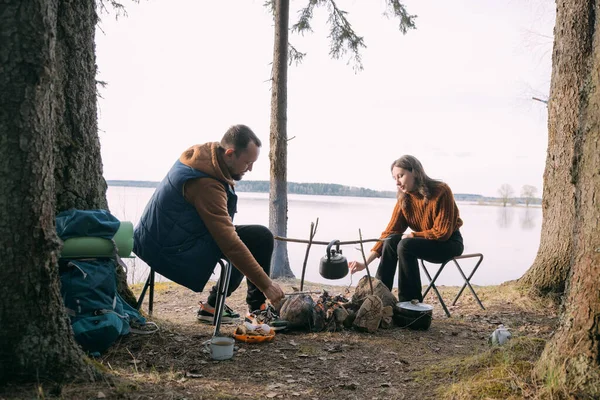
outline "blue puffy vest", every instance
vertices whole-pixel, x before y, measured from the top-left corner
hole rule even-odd
[[[177,161],[159,185],[148,203],[134,232],[134,253],[159,274],[196,292],[202,291],[210,277],[222,253],[194,206],[186,201],[183,194],[183,188],[186,181],[197,178],[217,179],[209,175]],[[233,188],[227,182],[221,181],[227,193],[227,208],[232,221],[236,212],[237,196]]]

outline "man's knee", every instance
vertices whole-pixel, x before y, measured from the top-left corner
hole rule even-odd
[[[273,244],[274,242],[274,236],[272,232],[266,227],[261,225],[257,225],[256,228],[256,233],[261,239],[263,241]]]

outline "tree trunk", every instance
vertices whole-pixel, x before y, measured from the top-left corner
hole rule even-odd
[[[573,235],[573,255],[566,287],[565,307],[559,328],[546,347],[535,369],[539,377],[559,387],[565,387],[578,398],[600,398],[600,279],[600,189],[600,75],[600,35],[596,13],[600,8],[600,0],[563,0],[557,2],[557,10],[552,83],[555,88],[550,103],[567,95],[579,100],[568,105],[556,119],[557,124],[573,124],[573,118],[577,121],[573,135],[575,139],[575,152],[570,172],[575,189],[574,196],[575,218],[572,231],[568,225],[562,228]],[[574,70],[578,74],[577,79],[573,79]]]
[[[56,182],[56,208],[57,212],[73,208],[82,209],[108,209],[106,197],[106,183],[104,179],[97,125],[95,34],[95,28],[97,21],[94,0],[61,0],[60,4],[57,31],[56,55],[57,75],[57,93],[63,94],[56,99],[55,110],[57,117],[57,134],[54,142],[55,162],[54,170]],[[82,12],[87,18],[81,18]]]
[[[94,0],[61,0],[58,12],[57,37],[55,57],[57,74],[56,87],[57,93],[61,93],[55,105],[55,112],[57,116],[57,128],[54,143],[54,167],[56,194],[56,212],[72,209],[108,209],[106,194],[107,186],[104,178],[97,124],[96,58],[95,53],[95,28],[97,21]],[[135,297],[128,285],[126,273],[122,267],[117,266],[117,289],[122,298],[133,307],[136,302]]]
[[[95,378],[95,370],[85,361],[83,353],[74,341],[68,319],[63,309],[59,286],[57,260],[59,245],[55,229],[55,211],[56,205],[54,167],[56,154],[52,151],[62,115],[58,112],[66,94],[61,89],[56,53],[59,35],[57,22],[60,17],[62,3],[58,0],[25,0],[17,2],[0,0],[0,185],[2,192],[0,199],[0,281],[2,285],[0,292],[0,381],[51,379],[57,381]],[[72,3],[79,19],[94,22],[96,17],[94,0]]]
[[[287,190],[287,85],[288,51],[289,0],[275,0],[275,33],[272,76],[271,106],[270,145],[270,182],[269,225],[270,229],[275,235],[285,237],[287,233],[287,215],[288,211]],[[272,278],[287,277],[294,277],[290,267],[286,242],[276,240],[272,260],[272,269],[271,274]]]
[[[549,115],[548,124],[548,146],[545,170],[542,207],[543,217],[540,244],[534,263],[518,282],[529,288],[536,294],[563,295],[572,253],[573,228],[575,219],[575,195],[576,167],[579,155],[576,148],[579,138],[582,134],[582,124],[580,112],[584,101],[579,90],[589,75],[588,61],[591,41],[588,29],[592,29],[589,19],[580,23],[573,15],[561,15],[562,21],[556,21],[550,99],[548,106]],[[565,2],[561,0],[557,6],[565,13]],[[585,3],[589,4],[589,0],[585,0],[581,4]]]

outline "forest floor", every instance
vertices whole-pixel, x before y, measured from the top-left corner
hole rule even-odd
[[[233,359],[213,362],[203,343],[212,337],[213,327],[196,322],[198,302],[206,299],[207,293],[198,294],[173,283],[157,283],[152,320],[161,328],[157,332],[147,335],[131,334],[122,338],[105,354],[95,360],[107,377],[100,382],[59,385],[46,382],[28,386],[10,386],[0,390],[0,399],[173,399],[413,399],[535,398],[536,383],[532,381],[532,367],[546,341],[553,333],[557,323],[557,310],[553,304],[534,301],[522,294],[510,283],[497,286],[475,287],[486,309],[480,308],[469,291],[465,291],[455,306],[449,306],[452,317],[447,319],[433,292],[424,301],[434,306],[434,318],[428,331],[416,331],[395,327],[368,333],[351,330],[318,333],[294,331],[277,334],[272,342],[256,344],[237,342]],[[487,340],[500,323],[512,331],[513,338],[505,346],[490,346]],[[228,299],[227,304],[244,316],[245,310],[245,282],[241,287]],[[306,283],[304,290],[324,290],[350,298],[353,292],[346,292],[346,287]],[[441,287],[440,292],[449,305],[459,287]],[[278,280],[286,293],[299,286],[299,280]],[[220,332],[231,335],[236,325],[224,325]]]

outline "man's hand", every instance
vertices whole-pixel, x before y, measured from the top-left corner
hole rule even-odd
[[[272,281],[271,280],[271,284],[263,293],[272,305],[276,308],[284,297],[284,294],[280,286],[276,283]]]

